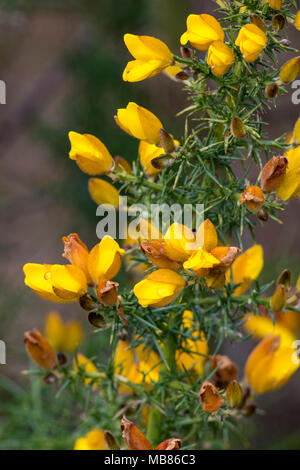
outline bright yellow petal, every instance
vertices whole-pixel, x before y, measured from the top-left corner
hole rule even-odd
[[[112,185],[106,181],[98,178],[90,178],[88,185],[89,192],[91,197],[93,201],[100,205],[110,205],[115,208],[119,208],[119,193],[117,189]]]
[[[300,31],[300,10],[298,10],[296,15],[295,17],[294,24],[296,28],[296,29]]]
[[[190,248],[194,245],[195,237],[192,231],[183,225],[178,223],[173,223],[168,229],[164,236],[164,250],[167,256],[172,260],[180,262],[185,261],[189,256],[192,249]]]
[[[206,268],[211,268],[220,264],[220,260],[215,257],[211,254],[204,250],[204,249],[201,248],[194,253],[183,265],[184,269],[191,269],[195,271]]]
[[[65,332],[63,323],[61,317],[58,312],[54,311],[50,311],[46,318],[45,327],[45,336],[56,351],[61,351],[64,340],[64,332]]]
[[[239,295],[246,291],[253,280],[254,281],[258,277],[263,267],[263,250],[261,245],[255,245],[249,249],[237,258],[235,260],[232,265],[233,280],[236,285],[242,283],[241,286],[237,287],[234,292],[234,295]],[[230,284],[231,276],[231,272],[229,268],[226,273],[226,281]]]
[[[23,268],[25,276],[25,284],[29,287],[38,295],[46,300],[60,303],[62,302],[66,302],[66,300],[62,299],[55,294],[53,290],[52,285],[47,276],[50,270],[51,265],[47,265],[32,263],[27,263]]]
[[[88,261],[88,266],[89,272],[93,280],[97,285],[100,280],[106,279],[110,280],[117,275],[121,267],[121,257],[124,253],[124,251],[113,238],[107,235],[90,251]]]
[[[79,299],[83,294],[87,292],[87,281],[86,277],[84,273],[81,269],[76,266],[72,265],[57,265],[59,264],[50,266],[49,279],[52,285],[53,291],[61,298],[68,301],[75,301]]]
[[[133,57],[140,60],[147,61],[154,59],[167,63],[172,62],[173,56],[171,52],[164,42],[158,39],[153,37],[147,36],[139,36],[131,34],[124,34],[124,41],[126,46]]]
[[[246,321],[243,325],[247,332],[252,334],[258,338],[263,338],[268,335],[272,334],[280,337],[282,346],[290,346],[295,339],[293,334],[286,328],[277,321],[274,325],[271,319],[266,317],[261,316],[252,314],[249,314],[244,317]]]
[[[136,103],[130,102],[125,109],[118,109],[116,123],[126,132],[140,140],[145,140],[150,143],[160,145],[160,129],[163,129],[163,126],[159,119],[152,113],[146,109],[142,107],[137,105]]]
[[[70,159],[75,160],[82,171],[90,175],[93,175],[105,173],[109,171],[113,165],[113,160],[109,152],[104,144],[99,139],[92,135],[86,134],[81,134],[72,131],[68,133],[71,145],[71,149],[69,155]]]

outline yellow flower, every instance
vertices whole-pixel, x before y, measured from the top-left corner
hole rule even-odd
[[[136,82],[153,77],[159,73],[173,62],[173,55],[169,49],[161,40],[148,36],[139,36],[131,34],[124,34],[124,40],[125,44],[129,51],[136,60],[129,62],[126,67],[123,73],[123,81]]]
[[[299,75],[300,71],[300,56],[298,56],[294,58],[289,60],[281,67],[280,74],[280,80],[284,83],[288,83],[293,81]]]
[[[108,172],[113,166],[113,159],[106,147],[99,139],[92,135],[79,133],[71,131],[69,133],[69,137],[71,145],[71,149],[69,154],[69,158],[76,161],[77,164],[81,170],[90,175],[102,174]]]
[[[159,173],[161,170],[153,167],[151,163],[153,159],[166,154],[166,152],[161,148],[142,140],[139,145],[139,149],[138,150],[141,163],[144,169],[148,176],[153,176]],[[175,145],[180,145],[180,141],[174,140]]]
[[[234,54],[231,48],[228,47],[224,42],[220,41],[216,41],[209,46],[207,60],[208,65],[211,67],[213,73],[217,76],[223,76],[229,69],[234,62]]]
[[[78,372],[79,370],[83,370],[84,372],[89,373],[95,374],[99,372],[97,368],[92,361],[91,361],[81,353],[76,354],[76,360],[73,361],[73,367],[75,372]],[[87,387],[92,381],[93,383],[93,387],[92,387],[94,390],[98,388],[97,384],[99,381],[99,379],[94,379],[90,377],[84,379],[84,382]]]
[[[51,311],[47,316],[45,326],[45,335],[48,340],[52,346],[56,351],[60,351],[73,352],[78,346],[82,342],[83,334],[82,326],[79,322],[75,321],[70,322],[64,325],[61,317],[57,311]]]
[[[205,357],[208,353],[208,345],[204,333],[199,331],[195,331],[192,333],[193,339],[188,338],[184,338],[182,342],[182,346],[186,351],[178,350],[176,352],[176,362],[178,366],[181,370],[192,370],[196,374],[202,376],[203,374],[204,364],[206,357]],[[193,315],[192,311],[187,310],[183,312],[183,324],[185,328],[191,329],[192,327]]]
[[[266,336],[271,334],[280,337],[281,342],[281,346],[290,346],[294,340],[294,336],[289,329],[284,326],[280,321],[276,321],[275,326],[271,319],[265,316],[261,316],[250,313],[243,317],[246,321],[243,326],[246,330],[248,332],[254,335],[254,337],[260,339]]]
[[[300,30],[300,10],[298,10],[296,15],[295,17],[294,24],[297,30]]]
[[[181,262],[187,260],[191,252],[191,248],[195,241],[195,237],[193,233],[190,229],[183,225],[178,223],[173,223],[168,229],[164,235],[164,252],[171,260]]]
[[[90,178],[88,183],[88,187],[90,195],[94,202],[100,205],[110,205],[115,208],[119,208],[119,193],[117,189],[110,183],[99,178]]]
[[[277,197],[285,201],[294,197],[300,197],[300,146],[295,148],[288,151],[285,156],[288,160],[288,166],[285,174],[281,183],[276,191]]]
[[[78,438],[75,442],[74,446],[74,450],[107,450],[107,448],[104,433],[101,429],[94,429],[88,433],[83,437]]]
[[[109,280],[117,275],[121,267],[121,257],[125,252],[112,237],[107,235],[90,251],[88,259],[88,268],[90,275],[96,285],[103,279]]]
[[[140,282],[134,286],[134,293],[137,297],[140,304],[144,307],[150,306],[159,307],[165,306],[174,300],[185,286],[186,282],[182,276],[169,269],[160,269],[153,272]]]
[[[278,11],[281,10],[283,3],[284,0],[268,0],[269,6],[273,9]]]
[[[50,370],[56,367],[55,353],[53,349],[49,343],[37,329],[30,332],[26,332],[24,336],[24,340],[28,353],[33,360],[39,365],[44,368]]]
[[[235,43],[240,49],[244,59],[248,62],[252,62],[256,60],[261,52],[265,47],[267,42],[267,38],[265,33],[255,24],[247,24],[242,27],[239,33]]]
[[[182,45],[186,45],[188,41],[196,48],[200,50],[207,50],[211,44],[215,41],[224,41],[224,32],[219,22],[212,16],[207,14],[203,14],[199,15],[192,14],[187,17],[187,31],[181,36],[180,41]]]
[[[36,294],[45,299],[55,302],[73,302],[79,299],[87,290],[87,280],[83,271],[75,265],[46,265],[31,263],[27,263],[23,268],[25,275],[25,284],[33,290]]]
[[[242,284],[234,289],[234,295],[240,295],[246,291],[249,287],[252,282],[258,277],[263,267],[263,250],[261,245],[255,245],[247,250],[241,255],[236,259],[232,265],[232,272],[233,280],[235,284]],[[231,280],[231,270],[226,271],[226,280],[229,284]]]
[[[218,238],[216,230],[211,221],[207,218],[199,227],[196,236],[196,244],[198,248],[194,250],[189,258],[182,266],[186,269],[190,269],[196,272],[201,277],[206,278],[206,283],[208,287],[215,288],[220,288],[224,286],[225,282],[225,272],[227,268],[231,266],[239,250],[239,248],[218,246]]]
[[[299,366],[297,361],[293,361],[293,356],[296,350],[289,345],[284,344],[280,336],[272,335],[268,335],[256,346],[248,358],[245,369],[245,376],[251,388],[257,393],[264,393],[275,390],[284,385],[291,377],[295,373]]]
[[[129,102],[126,108],[118,109],[117,114],[115,117],[116,123],[126,132],[130,135],[140,140],[145,140],[149,143],[160,145],[160,130],[164,128],[159,119],[151,112],[135,103]]]
[[[126,341],[119,341],[114,361],[115,367],[115,374],[120,375],[135,384],[140,384],[145,383],[149,385],[153,382],[157,382],[159,378],[160,362],[159,356],[152,350],[145,348],[143,344],[140,345],[136,348],[130,348],[130,344]],[[130,385],[122,385],[118,388],[120,392],[130,392]]]

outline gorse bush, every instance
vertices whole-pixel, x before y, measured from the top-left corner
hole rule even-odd
[[[90,251],[76,233],[63,237],[64,257],[69,263],[51,265],[28,263],[24,267],[26,285],[44,299],[59,303],[79,302],[101,340],[102,330],[109,330],[111,350],[108,361],[83,356],[77,349],[83,333],[76,322],[65,326],[55,312],[47,318],[45,337],[37,330],[25,333],[25,343],[30,356],[41,368],[38,373],[48,383],[59,383],[62,390],[81,387],[89,398],[83,419],[93,416],[95,426],[76,440],[75,449],[116,449],[122,441],[131,449],[196,449],[227,446],[231,435],[238,435],[238,422],[256,413],[255,396],[282,387],[299,368],[295,331],[298,327],[300,281],[294,284],[289,269],[274,274],[275,280],[263,285],[258,281],[263,265],[263,247],[254,243],[256,223],[266,224],[269,218],[277,221],[288,200],[300,196],[300,125],[298,120],[292,133],[272,140],[266,135],[262,115],[300,72],[300,57],[294,56],[278,71],[278,55],[284,51],[297,52],[283,35],[286,23],[294,23],[299,30],[299,14],[293,14],[294,4],[292,0],[247,0],[243,2],[218,0],[218,19],[208,14],[188,15],[187,30],[180,38],[181,55],[174,55],[161,40],[148,36],[124,35],[125,44],[132,56],[123,73],[123,81],[138,82],[163,73],[183,86],[189,103],[179,116],[186,116],[182,136],[174,136],[152,112],[133,102],[118,110],[115,117],[116,124],[130,136],[139,140],[138,157],[131,166],[122,156],[113,158],[106,146],[95,136],[70,132],[70,159],[75,161],[81,170],[91,176],[88,186],[92,200],[112,213],[114,208],[128,215],[129,225],[135,222],[136,238],[129,230],[123,248],[108,233]],[[239,342],[253,334],[260,341],[248,358],[243,375],[229,357],[219,354],[224,340]],[[172,211],[169,225],[164,217],[170,206],[190,209],[191,226],[184,226]],[[115,280],[123,261],[136,281],[132,290]],[[246,250],[243,243],[244,233],[251,233],[253,244]],[[162,217],[151,217],[153,204],[162,208]],[[142,206],[137,224],[129,209]],[[72,368],[61,351],[74,353]],[[124,207],[120,196],[126,196],[128,205]]]

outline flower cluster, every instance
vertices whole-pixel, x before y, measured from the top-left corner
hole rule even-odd
[[[25,333],[26,348],[31,358],[45,370],[45,380],[77,384],[79,378],[91,395],[99,397],[105,418],[87,434],[79,433],[74,449],[119,449],[120,426],[114,424],[123,415],[121,429],[125,445],[132,450],[177,450],[183,444],[187,446],[203,445],[203,427],[222,428],[226,436],[242,417],[249,417],[256,412],[255,396],[282,387],[300,367],[294,347],[299,320],[300,279],[293,287],[290,270],[284,270],[276,281],[263,285],[258,280],[264,265],[263,247],[255,241],[254,225],[258,222],[265,223],[269,217],[278,220],[277,214],[289,199],[300,196],[300,117],[292,133],[270,142],[264,134],[261,114],[282,89],[300,73],[300,57],[291,58],[278,72],[275,55],[283,50],[296,51],[279,37],[287,18],[299,29],[299,13],[295,16],[290,13],[291,2],[271,0],[260,8],[244,6],[234,0],[230,3],[217,0],[222,15],[219,19],[207,14],[190,14],[187,19],[187,29],[180,38],[181,56],[174,55],[160,39],[126,33],[123,40],[133,59],[124,68],[123,81],[138,82],[163,72],[183,85],[191,102],[187,110],[184,136],[178,141],[154,113],[133,102],[117,110],[114,121],[128,135],[138,140],[138,159],[131,164],[122,156],[114,156],[98,138],[89,134],[69,133],[71,148],[68,156],[90,177],[88,186],[91,197],[97,204],[121,209],[119,195],[127,195],[131,206],[138,200],[148,209],[153,202],[192,205],[192,226],[188,227],[173,216],[169,224],[156,225],[141,214],[138,239],[128,238],[123,248],[108,234],[89,251],[76,233],[63,237],[64,257],[70,264],[41,264],[29,263],[24,266],[25,284],[43,299],[59,303],[80,302],[97,334],[110,329],[111,356],[106,366],[76,351],[83,338],[81,325],[76,322],[63,323],[57,312],[51,312],[47,319],[44,336],[37,330]],[[242,377],[235,362],[218,351],[225,337],[237,342],[250,334],[261,340],[249,355]],[[121,268],[123,254],[126,259],[127,271],[136,267],[134,285],[120,287],[115,279]],[[243,244],[243,236],[247,228],[254,239],[247,250]],[[248,176],[253,164],[258,164],[257,179],[250,183]],[[198,202],[204,205],[202,224],[196,224]],[[74,354],[72,368],[68,368],[63,352]],[[147,436],[127,416],[133,416],[140,427],[147,427]],[[199,51],[205,51],[205,58],[199,58]],[[237,172],[234,161],[242,165]]]

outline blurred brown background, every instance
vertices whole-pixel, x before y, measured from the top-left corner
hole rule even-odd
[[[69,130],[92,133],[102,139],[113,154],[120,154],[129,159],[136,158],[137,143],[121,133],[113,121],[115,110],[131,100],[148,107],[180,135],[183,123],[175,121],[175,113],[181,109],[185,102],[179,85],[163,76],[136,84],[123,83],[121,79],[122,70],[129,56],[122,42],[122,35],[126,32],[154,35],[165,41],[175,54],[179,52],[179,36],[185,29],[185,18],[190,13],[210,13],[217,5],[209,0],[201,2],[193,0],[111,1],[65,1],[63,8],[60,1],[0,1],[0,54],[1,66],[0,79],[5,81],[7,88],[7,105],[0,105],[0,294],[0,338],[7,343],[7,366],[0,366],[3,391],[9,393],[22,379],[19,372],[28,366],[28,359],[24,353],[23,332],[34,327],[43,329],[45,315],[52,307],[24,287],[22,267],[26,262],[59,263],[62,250],[61,236],[75,231],[91,246],[96,243],[96,205],[88,198],[87,179],[68,158],[69,145],[67,135]],[[267,416],[256,418],[257,429],[248,433],[253,447],[299,448],[300,373],[285,388],[261,398],[260,403]],[[278,225],[271,221],[258,229],[257,239],[264,247],[266,264],[263,279],[270,280],[288,266],[299,273],[299,200],[290,202],[282,217],[283,225]],[[288,93],[278,99],[277,108],[269,111],[264,119],[270,123],[268,130],[270,137],[276,137],[286,131],[290,131],[299,115],[299,106],[291,103],[291,87]],[[59,310],[66,319],[78,317],[86,323],[81,310],[75,305],[60,305]],[[242,368],[253,343],[249,341],[242,347],[237,344],[232,352]],[[299,32],[289,26],[288,35],[295,47],[299,42]],[[282,54],[282,63],[292,54]]]

